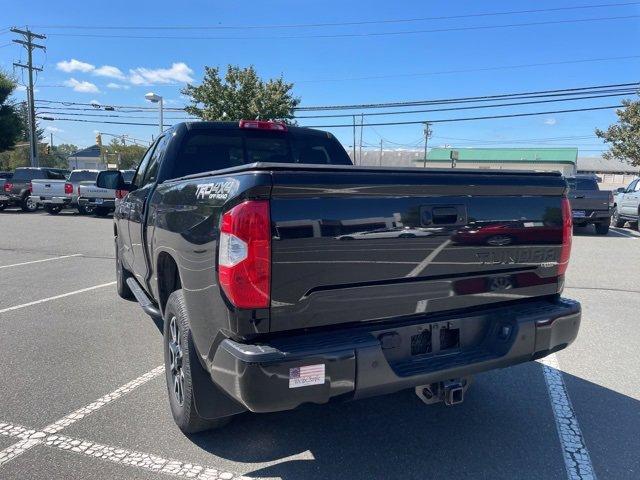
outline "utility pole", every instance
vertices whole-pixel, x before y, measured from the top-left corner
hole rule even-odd
[[[360,134],[359,151],[359,164],[362,165],[362,152],[363,132],[364,114],[361,114]]]
[[[427,160],[427,156],[428,140],[431,136],[432,135],[432,131],[430,128],[430,124],[427,122],[425,122],[424,133],[425,138],[424,151],[424,155],[423,168],[426,168]]]
[[[383,148],[383,141],[384,140],[380,139],[380,143],[379,160],[379,166],[382,166],[382,162]]]
[[[10,28],[11,32],[22,35],[24,39],[14,39],[12,42],[23,46],[27,52],[27,64],[17,63],[13,63],[14,67],[24,68],[28,70],[28,85],[27,89],[28,103],[28,111],[30,146],[30,158],[31,166],[38,166],[38,146],[37,142],[35,110],[34,101],[34,87],[33,72],[36,71],[42,72],[42,68],[33,67],[33,50],[36,48],[46,50],[45,46],[33,43],[33,39],[46,39],[45,35],[33,33],[29,29],[23,30],[16,28]]]
[[[356,116],[354,115],[352,116],[353,124],[353,163],[357,165],[356,158]]]

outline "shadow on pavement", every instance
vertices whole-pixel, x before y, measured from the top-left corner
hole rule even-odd
[[[220,457],[243,463],[275,462],[269,466],[245,473],[250,476],[290,479],[453,478],[567,478],[559,441],[540,364],[530,363],[509,369],[510,376],[504,370],[480,375],[470,390],[464,404],[454,407],[424,406],[411,391],[349,403],[303,407],[295,411],[264,415],[243,415],[220,432],[195,435],[191,438],[198,446]],[[579,398],[576,410],[597,473],[602,478],[639,478],[640,470],[640,402],[582,379],[564,374],[565,380],[571,389],[570,394]]]

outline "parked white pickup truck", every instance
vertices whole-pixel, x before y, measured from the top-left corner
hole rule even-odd
[[[77,208],[81,214],[87,214],[92,212],[90,210],[79,206],[78,201],[80,185],[85,184],[89,185],[94,184],[99,172],[98,170],[73,170],[65,180],[38,179],[31,182],[31,198],[36,204],[41,205],[49,214],[56,215],[64,208]]]
[[[78,209],[82,208],[93,213],[97,216],[105,216],[114,211],[116,203],[116,190],[97,187],[95,184],[81,184],[78,191]],[[135,174],[135,170],[122,170],[125,181],[130,182]]]

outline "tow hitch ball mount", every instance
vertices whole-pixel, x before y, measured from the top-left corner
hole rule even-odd
[[[448,406],[460,404],[464,401],[464,395],[471,382],[471,377],[464,377],[466,378],[453,379],[435,383],[415,387],[415,394],[426,404],[431,404],[443,402]]]

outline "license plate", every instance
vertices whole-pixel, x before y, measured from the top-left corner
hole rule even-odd
[[[582,218],[586,216],[586,215],[585,211],[579,210],[575,210],[571,213],[573,217]]]
[[[101,204],[103,203],[103,199],[99,198],[96,198],[94,202],[96,204]]]

